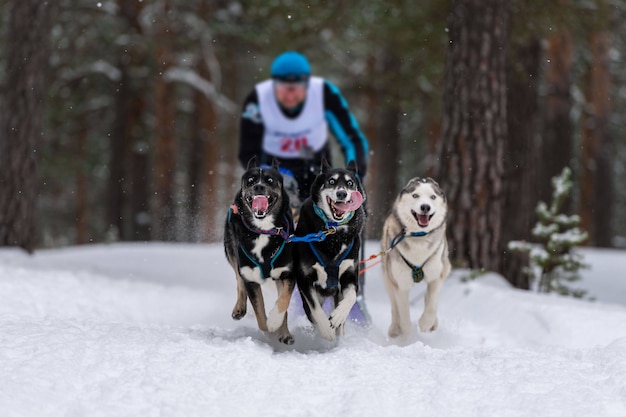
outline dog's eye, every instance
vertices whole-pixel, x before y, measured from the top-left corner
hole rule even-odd
[[[331,179],[333,178],[329,179],[328,183],[331,185],[335,185],[336,182],[335,179]]]
[[[348,187],[352,187],[354,186],[354,182],[351,180],[350,179],[347,183]]]
[[[247,183],[249,184],[253,184],[255,182],[255,178],[254,177],[250,177],[247,179]]]
[[[436,196],[435,195],[431,195],[430,199],[431,198],[433,200],[437,199],[436,198]]]
[[[419,198],[419,195],[415,193],[411,195],[413,196],[412,197],[415,199]]]
[[[266,177],[266,182],[269,184],[273,184],[274,180],[272,177]]]

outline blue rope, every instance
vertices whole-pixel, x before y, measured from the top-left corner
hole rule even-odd
[[[251,227],[245,220],[244,216],[240,216],[243,225],[249,230],[255,233],[282,237],[285,241],[290,243],[295,242],[323,242],[329,234],[335,234],[337,223],[333,225],[331,221],[326,223],[327,231],[321,230],[315,233],[311,233],[301,237],[291,235],[283,228],[276,228],[265,230]],[[232,209],[232,205],[228,212],[228,222],[231,222],[231,213],[240,214]],[[285,218],[285,225],[289,224]]]

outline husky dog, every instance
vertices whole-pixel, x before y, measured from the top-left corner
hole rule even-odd
[[[254,157],[249,163],[246,171],[241,178],[241,186],[230,209],[225,226],[224,243],[226,256],[235,273],[237,281],[237,300],[232,313],[233,319],[238,320],[245,316],[247,309],[247,299],[249,298],[254,310],[259,329],[265,332],[276,333],[281,342],[289,345],[295,342],[287,327],[287,310],[295,285],[295,278],[293,271],[292,245],[286,243],[293,228],[293,221],[288,197],[283,187],[283,179],[275,163],[269,168],[257,167]],[[269,278],[275,282],[278,294],[275,305],[267,317],[261,287]]]
[[[296,243],[297,260],[297,282],[307,317],[316,327],[323,338],[333,341],[337,335],[342,335],[344,324],[351,309],[357,300],[360,236],[365,220],[365,212],[362,204],[365,199],[365,194],[357,174],[356,164],[351,163],[345,168],[331,168],[324,159],[321,171],[312,184],[310,197],[303,203],[296,231],[297,236],[319,235],[323,233],[325,237],[322,241],[300,242]],[[331,295],[334,300],[334,309],[328,318],[323,308],[324,300]]]
[[[451,269],[446,236],[447,201],[445,195],[437,183],[431,178],[412,178],[398,195],[384,224],[381,245],[388,255],[383,257],[383,279],[391,302],[392,320],[388,333],[390,337],[409,336],[412,332],[410,313],[409,292],[413,284],[425,281],[427,285],[424,310],[418,322],[421,332],[435,331],[438,325],[437,306],[440,290]]]

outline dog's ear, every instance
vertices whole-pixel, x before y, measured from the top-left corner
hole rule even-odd
[[[356,162],[353,160],[351,160],[348,164],[346,168],[349,171],[356,175],[358,174],[358,168]]]
[[[274,157],[273,156],[271,167],[274,169],[279,170],[279,164],[278,160]]]
[[[324,158],[323,156],[322,160],[321,171],[319,172],[324,173],[328,170],[331,169],[331,165],[328,162],[325,156]]]
[[[442,197],[444,201],[447,201],[447,198],[445,193],[441,188],[439,184],[433,179],[429,177],[426,180],[431,182],[437,194],[438,194]]]
[[[246,170],[247,170],[258,167],[257,166],[256,155],[253,155],[249,160],[247,164],[247,166]]]

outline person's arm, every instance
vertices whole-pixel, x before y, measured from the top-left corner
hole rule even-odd
[[[367,170],[368,151],[369,147],[368,142],[365,136],[360,130],[356,120],[350,111],[347,103],[337,87],[325,79],[324,86],[324,99],[325,115],[331,131],[339,143],[344,153],[346,165],[353,160],[356,162],[359,176],[365,177]]]
[[[262,154],[262,144],[264,132],[264,126],[259,109],[257,93],[255,88],[245,99],[241,116],[240,125],[240,142],[238,158],[243,167],[246,168],[248,162],[253,156],[257,156],[257,163],[260,163],[260,159]]]

